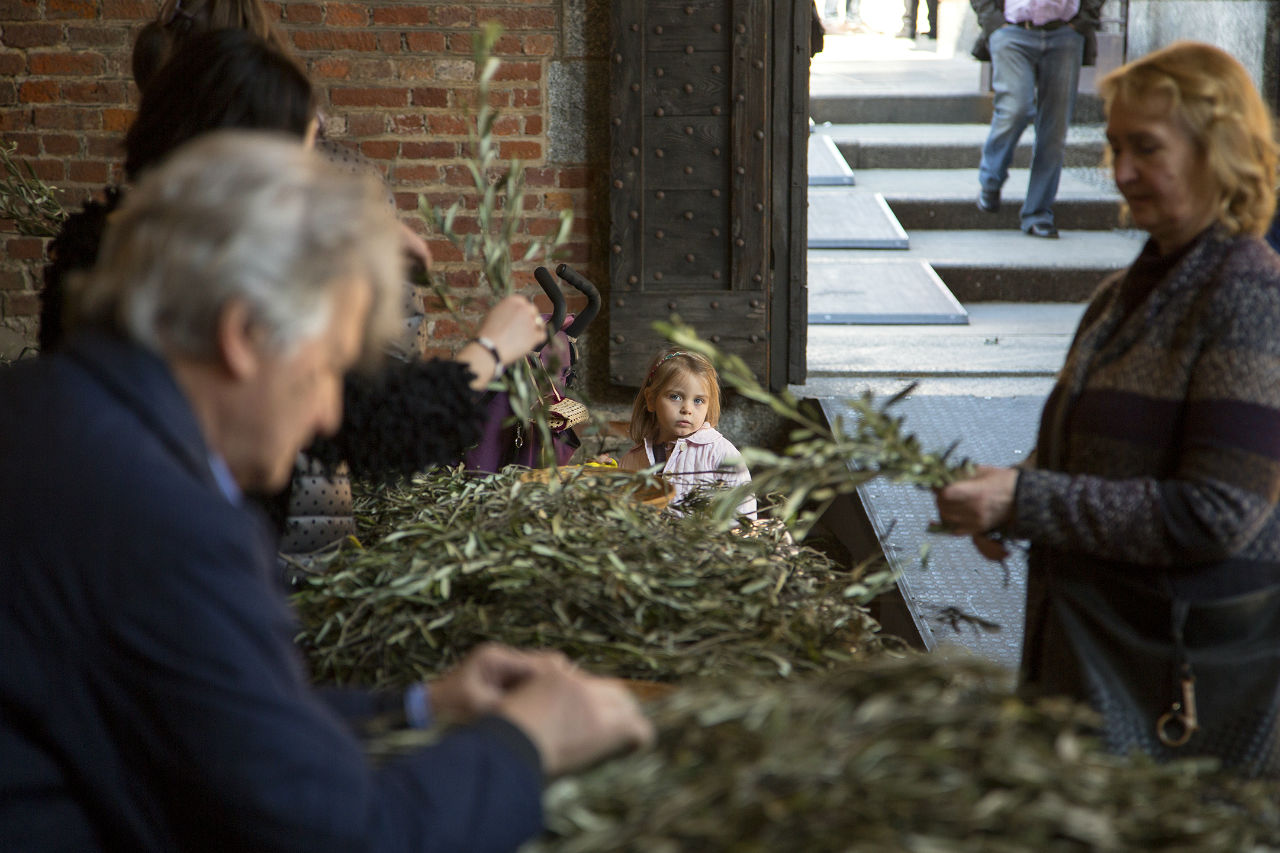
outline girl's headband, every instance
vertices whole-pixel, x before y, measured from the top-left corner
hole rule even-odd
[[[646,378],[644,385],[647,386],[658,368],[661,364],[670,359],[679,356],[687,356],[688,353],[681,351],[674,351],[664,355],[660,360],[653,365]]]

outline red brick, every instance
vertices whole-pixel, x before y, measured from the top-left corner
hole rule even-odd
[[[98,22],[84,24],[72,23],[67,25],[65,45],[70,48],[84,48],[89,47],[110,49],[114,48],[123,51],[129,50],[133,42],[133,32],[122,26],[103,26]],[[144,20],[149,18],[155,13],[153,8],[140,18],[134,20]]]
[[[589,174],[587,169],[579,167],[563,167],[558,170],[556,185],[563,188],[582,188],[588,186],[588,182]]]
[[[97,3],[87,0],[46,0],[45,17],[50,19],[67,18],[92,19],[98,17]]]
[[[373,23],[382,26],[425,26],[431,24],[431,10],[425,6],[417,5],[405,5],[375,9],[373,15]]]
[[[346,120],[349,136],[356,137],[376,136],[386,132],[386,122],[385,117],[379,114],[363,113],[347,116]]]
[[[378,49],[378,39],[376,33],[366,32],[304,31],[295,31],[293,35],[294,44],[301,50],[322,52],[338,50],[373,51]]]
[[[542,94],[540,89],[532,88],[534,89],[512,89],[510,95],[510,102],[512,106],[517,108],[524,107],[540,107],[542,103]]]
[[[11,21],[29,21],[40,20],[42,16],[40,0],[0,0],[0,20]]]
[[[422,165],[405,165],[401,160],[394,168],[394,177],[397,183],[404,183],[420,185],[425,185],[437,182],[441,176],[439,170],[436,166]]]
[[[323,57],[312,62],[310,66],[310,76],[312,80],[329,79],[345,79],[349,77],[352,63],[347,57]]]
[[[441,7],[436,10],[435,22],[438,26],[447,27],[467,27],[474,26],[475,22],[470,8],[463,6],[451,6],[449,7]]]
[[[436,87],[428,88],[415,88],[411,90],[412,103],[416,106],[426,108],[441,108],[449,106],[450,98],[450,90],[446,88]]]
[[[397,32],[388,32],[384,31],[377,34],[378,49],[385,54],[395,55],[400,53],[402,49],[401,33]]]
[[[381,85],[396,78],[396,63],[378,54],[372,54],[380,58],[357,58],[351,64],[347,83],[366,82],[372,82]]]
[[[419,113],[408,114],[393,116],[391,120],[392,132],[398,135],[412,135],[420,133],[423,130],[425,123],[423,116]]]
[[[455,32],[448,35],[448,50],[453,53],[458,54],[469,54],[473,53],[473,45],[472,34],[468,32]]]
[[[38,103],[53,103],[58,101],[59,89],[57,82],[50,80],[42,80],[40,81],[29,81],[22,84],[18,87],[18,96],[23,102],[31,104]]]
[[[100,54],[89,52],[60,52],[56,53],[40,52],[28,55],[29,72],[34,75],[60,75],[64,74],[87,75],[101,74],[106,61]]]
[[[434,60],[426,58],[416,58],[402,55],[396,59],[396,70],[399,77],[402,81],[429,80],[434,80],[436,76]],[[413,40],[413,34],[410,34],[410,44]]]
[[[444,33],[436,32],[429,32],[411,31],[405,34],[405,50],[416,53],[439,53],[446,50],[446,37]]]
[[[551,187],[556,185],[557,170],[550,168],[527,168],[524,173],[527,187]]]
[[[427,129],[431,134],[461,136],[467,134],[470,126],[464,119],[451,115],[429,115],[427,119]]]
[[[535,56],[549,56],[555,52],[555,36],[547,34],[531,34],[523,37],[521,52],[526,55]]]
[[[8,240],[6,244],[6,251],[9,258],[21,260],[38,260],[44,258],[44,240],[34,237],[15,237]]]
[[[315,4],[290,2],[286,5],[282,5],[282,19],[292,24],[321,24],[324,19],[324,6]]]
[[[503,29],[509,32],[517,30],[531,30],[535,29],[552,30],[556,29],[557,25],[555,10],[549,9],[501,9],[493,9],[477,10],[477,23],[484,23],[495,21],[502,25]]]
[[[102,7],[102,20],[122,20],[132,22],[149,20],[156,14],[156,4],[144,2],[140,0],[103,0]]]
[[[41,140],[42,146],[45,153],[56,156],[77,156],[80,152],[80,138],[74,135],[52,134],[45,134]]]
[[[532,135],[540,135],[543,131],[543,123],[542,116],[538,115],[529,115],[524,117],[524,133]]]
[[[108,182],[110,175],[110,167],[108,163],[77,160],[73,160],[68,165],[68,176],[70,180],[82,183],[100,185]]]
[[[409,105],[409,91],[405,89],[357,88],[335,88],[330,90],[330,101],[334,106],[385,107],[403,107]]]
[[[61,89],[62,100],[66,103],[91,104],[118,104],[126,100],[127,91],[124,84],[104,81],[87,81],[83,82],[70,82],[62,84]]]
[[[27,285],[26,279],[24,275],[20,270],[12,269],[0,269],[0,291],[21,290],[26,289]],[[0,219],[0,225],[2,225],[4,230],[11,230],[14,226],[12,220],[8,220]]]
[[[87,156],[107,159],[118,159],[123,157],[122,139],[118,131],[109,136],[91,136],[86,139],[86,149]],[[132,113],[125,113],[131,116]]]
[[[5,76],[14,77],[26,71],[26,61],[24,55],[17,53],[0,53],[0,76]]]
[[[352,4],[336,3],[330,2],[325,5],[325,25],[332,27],[363,27],[368,25],[369,15],[367,7]]]
[[[459,147],[456,143],[443,141],[433,141],[429,142],[406,142],[401,145],[401,157],[407,159],[448,159],[460,156]]]
[[[32,125],[37,128],[48,129],[75,130],[96,130],[100,128],[102,119],[101,114],[94,111],[81,110],[63,107],[34,107],[32,111]]]
[[[126,131],[131,124],[135,115],[135,111],[130,109],[105,109],[102,113],[102,126],[104,130],[113,131],[122,133]]]
[[[3,29],[3,41],[5,46],[9,48],[23,49],[35,47],[45,47],[59,44],[62,37],[62,28],[54,24],[42,23],[11,23],[5,25]]]
[[[4,295],[5,316],[10,318],[23,317],[34,317],[39,315],[39,299],[37,294],[33,292],[9,292]]]
[[[508,62],[500,65],[494,77],[494,81],[509,81],[513,80],[524,81],[540,81],[542,77],[542,67],[540,62]]]
[[[6,135],[3,141],[6,144],[17,143],[17,155],[21,157],[32,157],[37,156],[41,153],[40,136],[33,133],[13,133]]]
[[[392,160],[398,155],[398,143],[393,140],[374,140],[363,142],[360,146],[360,150],[366,157],[377,160]]]
[[[495,120],[493,126],[493,135],[498,136],[509,136],[521,134],[521,120],[519,116],[506,115],[502,115]]]

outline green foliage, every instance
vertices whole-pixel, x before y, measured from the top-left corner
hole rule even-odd
[[[832,501],[877,476],[934,490],[972,473],[973,467],[968,460],[952,460],[955,445],[941,452],[924,451],[917,437],[905,431],[903,419],[893,414],[893,406],[912,391],[912,386],[885,401],[878,401],[868,392],[850,403],[857,416],[851,425],[838,418],[828,426],[820,413],[812,410],[787,391],[775,394],[762,386],[742,359],[719,350],[677,319],[653,324],[657,330],[680,348],[702,354],[715,364],[723,385],[747,399],[763,405],[794,425],[788,445],[779,453],[752,447],[742,447],[742,457],[752,471],[752,482],[716,493],[709,511],[713,519],[731,525],[738,505],[747,494],[780,495],[780,503],[772,507],[773,517],[781,519],[802,539]]]
[[[550,833],[522,853],[680,853],[738,851],[768,853],[1027,853],[1031,851],[1177,851],[1209,853],[1280,849],[1280,787],[1273,783],[1246,782],[1218,773],[1211,761],[1158,764],[1104,754],[1097,741],[1096,717],[1086,708],[1063,701],[1024,702],[1007,692],[1004,673],[973,659],[934,653],[867,659],[832,671],[784,680],[731,678],[688,684],[647,708],[660,734],[655,748],[552,783],[544,797]]]
[[[357,504],[360,535],[369,547],[345,546],[302,583],[294,598],[304,628],[300,639],[319,681],[384,686],[404,685],[446,669],[480,641],[495,640],[518,646],[555,648],[592,671],[624,677],[666,681],[734,672],[766,677],[832,667],[878,647],[877,627],[863,605],[892,582],[887,574],[848,573],[817,551],[792,544],[780,525],[730,532],[696,515],[676,519],[639,500],[651,480],[604,469],[567,469],[549,484],[524,480],[520,468],[491,476],[438,470],[400,488],[362,495]]]
[[[466,161],[476,199],[476,232],[462,233],[455,228],[459,212],[466,208],[461,198],[445,210],[432,206],[425,196],[419,196],[419,213],[441,233],[462,250],[465,260],[478,260],[484,280],[497,299],[514,293],[512,248],[519,238],[525,195],[525,175],[522,163],[516,158],[504,170],[493,131],[500,113],[490,105],[490,86],[500,65],[492,50],[503,29],[496,22],[488,22],[472,35],[476,74],[474,125],[470,131],[471,157]],[[509,396],[514,421],[531,429],[538,438],[544,465],[555,465],[551,434],[540,400],[537,377],[526,359],[514,365],[499,381]],[[530,240],[521,261],[533,262],[540,256],[553,257],[556,249],[568,239],[573,221],[573,210],[562,210],[558,230],[550,241]],[[460,314],[450,294],[438,285],[435,290],[456,316]]]
[[[57,198],[54,189],[37,177],[29,164],[19,162],[15,159],[17,143],[0,144],[0,219],[13,219],[19,233],[28,236],[51,237],[56,235],[62,221],[67,217],[67,213]]]

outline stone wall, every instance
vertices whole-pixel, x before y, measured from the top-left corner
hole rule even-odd
[[[1135,59],[1180,39],[1191,39],[1211,43],[1231,53],[1246,67],[1256,84],[1266,92],[1271,88],[1265,85],[1264,64],[1269,0],[1129,0],[1128,59]]]

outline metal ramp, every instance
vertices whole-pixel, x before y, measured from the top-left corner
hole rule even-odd
[[[898,572],[897,591],[878,600],[877,615],[885,631],[928,651],[951,644],[1015,671],[1018,666],[1022,645],[1026,571],[1025,556],[1015,550],[1002,566],[980,556],[967,538],[928,534],[927,527],[936,518],[933,497],[928,491],[876,480],[859,488],[856,496],[841,500],[827,512],[827,527],[841,539],[856,561],[880,554]],[[989,464],[1008,465],[1023,460],[1032,448],[1044,397],[1036,396],[996,397],[922,395],[905,397],[894,409],[905,418],[905,429],[917,435],[925,448],[943,449],[959,438],[958,456]],[[839,416],[849,423],[856,416],[843,400],[824,398],[817,400],[829,423]],[[927,544],[930,552],[927,564],[920,564],[921,548]]]
[[[811,132],[808,145],[808,186],[851,186],[855,184],[854,174],[845,158],[840,152],[831,136],[825,133]]]
[[[808,194],[808,247],[831,249],[909,249],[908,237],[880,193],[870,193],[847,187],[811,187]]]
[[[821,260],[810,256],[808,263],[808,319],[810,324],[967,324],[969,320],[967,312],[928,263],[921,260],[860,260],[855,263]]]

